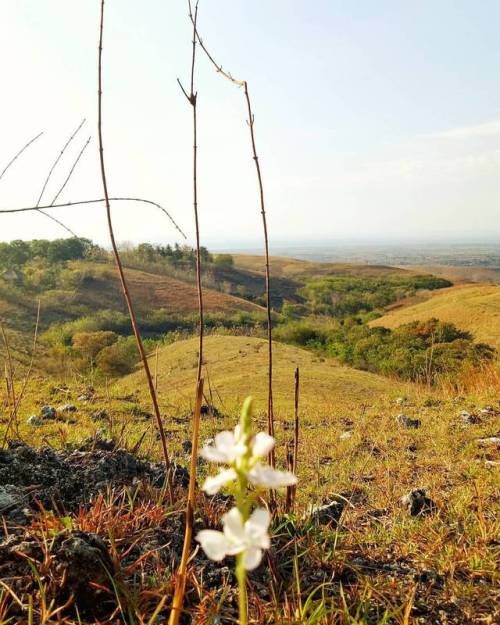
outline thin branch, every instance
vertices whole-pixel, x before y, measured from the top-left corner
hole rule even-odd
[[[257,174],[264,239],[265,249],[265,272],[266,294],[267,323],[268,327],[268,433],[274,437],[274,421],[273,398],[273,359],[272,336],[272,323],[270,293],[270,272],[269,249],[269,243],[263,184],[259,160],[257,155],[254,128],[254,117],[251,106],[251,102],[247,82],[244,80],[244,93],[247,104],[248,118],[253,156]],[[274,447],[270,454],[270,462],[271,466],[275,467],[275,454]]]
[[[64,154],[67,148],[74,138],[78,133],[86,121],[85,117],[76,129],[66,142],[59,154],[52,165],[45,180],[36,204],[37,208],[40,205],[43,195],[53,172]]]
[[[110,200],[108,191],[104,157],[102,125],[102,52],[104,16],[104,0],[101,0],[100,22],[98,56],[98,130],[100,165],[108,226],[110,238],[123,292],[127,305],[137,345],[150,393],[162,446],[165,464],[169,482],[170,482],[170,462],[165,433],[153,381],[136,318],[135,312],[115,239],[111,215]]]
[[[53,216],[46,212],[40,208],[35,209],[40,213],[59,225],[74,237],[78,237],[78,235],[72,230],[62,222]]]
[[[189,12],[193,25],[192,53],[191,62],[190,87],[190,94],[187,93],[179,79],[177,79],[179,85],[183,93],[192,107],[193,117],[193,203],[195,223],[196,245],[196,280],[198,296],[199,320],[199,346],[197,376],[197,382],[201,379],[203,360],[204,332],[204,315],[203,296],[201,282],[201,261],[200,238],[198,207],[197,170],[197,94],[194,90],[194,84],[196,53],[196,29],[198,10],[198,1],[196,2],[194,16],[192,15],[191,4],[189,0]]]
[[[201,409],[203,394],[203,385],[204,381],[202,377],[197,383],[195,406],[193,421],[192,443],[190,464],[188,492],[185,515],[185,530],[183,547],[180,565],[177,574],[176,584],[169,621],[169,625],[178,625],[183,606],[187,575],[186,577],[187,566],[190,554],[194,520],[196,479],[197,469],[198,453],[199,433]]]
[[[40,206],[23,207],[14,209],[0,209],[0,214],[3,213],[8,214],[32,211],[37,211],[41,212],[44,209],[53,208],[57,208],[105,202],[106,202],[106,198],[101,198],[99,199],[85,200]],[[187,237],[174,220],[168,211],[159,204],[153,201],[141,198],[129,197],[110,197],[109,200],[114,202],[121,201],[139,202],[148,204],[158,208],[165,214],[179,233],[187,240]]]
[[[74,162],[67,176],[59,190],[56,194],[54,198],[51,203],[52,205],[56,203],[57,200],[66,186],[70,179],[76,167],[84,152],[88,146],[91,140],[91,136],[89,136],[86,142],[79,153]]]
[[[39,299],[38,302],[36,320],[30,363],[20,392],[16,402],[14,405],[9,421],[6,427],[2,444],[2,448],[5,447],[8,438],[8,434],[14,422],[16,432],[18,432],[18,422],[17,418],[19,413],[19,409],[29,382],[34,364],[37,347],[37,342],[40,317],[40,309],[41,303]]]
[[[7,164],[4,168],[0,174],[0,180],[2,179],[4,175],[11,166],[24,151],[41,136],[43,135],[43,131],[42,131],[23,146]]]
[[[196,37],[201,47],[205,53],[207,57],[214,66],[217,72],[230,81],[240,87],[244,87],[244,81],[235,79],[229,71],[223,69],[222,65],[218,64],[213,57],[209,51],[205,46],[203,41],[200,36],[193,15],[191,5],[191,0],[188,0],[189,8],[189,16],[193,25],[195,31]]]
[[[270,294],[270,273],[269,250],[269,241],[265,205],[263,182],[256,146],[254,127],[255,119],[252,110],[247,81],[234,79],[230,72],[223,70],[222,65],[218,64],[202,41],[197,28],[196,11],[193,17],[191,6],[191,0],[188,0],[190,18],[193,25],[195,36],[204,52],[219,74],[233,83],[244,88],[244,92],[248,114],[248,123],[250,132],[252,155],[256,168],[258,182],[265,249],[265,273],[268,338],[268,433],[274,437],[273,379],[273,358],[272,335],[272,324]],[[269,458],[271,466],[275,467],[275,451],[273,448]]]

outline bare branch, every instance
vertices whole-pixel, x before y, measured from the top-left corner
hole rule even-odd
[[[0,174],[0,180],[2,179],[4,175],[11,166],[24,151],[41,136],[43,135],[43,131],[42,131],[23,146],[7,164],[4,168]]]
[[[68,174],[61,187],[50,204],[54,205],[57,200],[66,186],[70,179],[76,167],[84,152],[88,146],[91,140],[91,136],[89,136],[86,142],[79,153],[74,162]]]
[[[39,206],[46,188],[51,177],[53,172],[64,154],[67,148],[77,134],[80,130],[86,121],[85,117],[76,129],[66,142],[50,169],[47,176],[45,180],[38,199],[36,205]]]
[[[52,208],[57,208],[90,204],[106,202],[105,198],[85,200],[40,206],[15,208],[16,209],[0,209],[0,214],[4,213],[8,214],[33,211],[41,212],[45,209]],[[121,201],[138,202],[148,204],[158,208],[166,215],[178,232],[182,235],[184,239],[188,238],[177,224],[167,210],[159,204],[153,201],[141,198],[129,197],[110,197],[109,200],[114,202]],[[49,217],[53,217],[51,215],[45,214]]]
[[[102,53],[104,14],[104,0],[101,0],[100,22],[98,56],[98,129],[99,147],[100,167],[110,239],[123,292],[127,305],[132,326],[147,382],[153,406],[162,447],[166,469],[170,481],[170,462],[165,433],[156,393],[147,358],[138,326],[135,312],[115,239],[111,215],[110,200],[108,192],[104,155],[102,125]]]

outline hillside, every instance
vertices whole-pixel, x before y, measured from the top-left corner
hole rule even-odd
[[[485,342],[500,350],[500,286],[486,285],[460,285],[438,291],[428,292],[425,300],[395,309],[370,323],[371,327],[380,326],[392,328],[417,320],[423,321],[435,317],[442,321],[451,322],[461,329],[471,332],[477,341]]]
[[[434,275],[448,279],[455,283],[477,283],[500,284],[500,267],[457,265],[428,264],[426,265],[405,265],[401,267],[405,269],[422,273],[431,273]]]
[[[323,414],[338,412],[339,405],[353,407],[367,400],[374,401],[387,394],[387,379],[373,374],[340,366],[332,360],[319,358],[309,351],[292,346],[274,343],[274,401],[276,414],[289,414],[293,406],[294,371],[297,366],[301,368],[301,404],[303,409]],[[208,336],[205,343],[205,360],[206,395],[210,395],[210,387],[216,407],[233,410],[249,394],[254,395],[258,410],[265,410],[267,393],[267,342],[262,339],[243,336]],[[187,339],[160,349],[158,385],[160,400],[170,410],[174,407],[188,406],[192,403],[193,385],[196,375],[198,339]],[[142,371],[137,371],[117,383],[117,388],[126,393],[134,392],[137,388],[144,388]],[[391,394],[397,395],[402,385],[391,382]]]
[[[125,312],[126,308],[117,273],[112,264],[83,261],[69,261],[59,272],[53,284],[46,286],[42,283],[35,288],[22,284],[10,284],[0,279],[0,314],[8,327],[31,333],[36,315],[37,299],[41,301],[41,328],[45,330],[50,324],[70,320],[102,310]],[[196,287],[193,283],[174,277],[133,269],[126,267],[125,272],[136,309],[139,314],[147,314],[154,310],[162,309],[171,314],[191,314],[198,310],[198,300]],[[204,303],[206,312],[218,313],[253,312],[261,310],[258,305],[238,297],[204,287]]]
[[[383,265],[376,265],[349,263],[334,263],[314,262],[286,257],[270,256],[270,268],[272,277],[286,278],[298,280],[329,275],[381,276],[411,274],[415,272],[402,268]],[[263,256],[253,255],[235,254],[233,257],[236,268],[263,274],[265,269]]]

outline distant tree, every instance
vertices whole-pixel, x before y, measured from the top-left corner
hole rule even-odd
[[[95,332],[80,332],[73,335],[72,342],[72,346],[84,357],[90,362],[93,363],[100,351],[116,342],[119,338],[117,334],[111,331],[97,331]]]

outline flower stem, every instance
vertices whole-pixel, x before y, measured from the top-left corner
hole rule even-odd
[[[236,567],[236,576],[238,581],[239,593],[239,625],[247,625],[247,598],[246,575],[246,570],[244,566],[244,554],[237,554]]]

